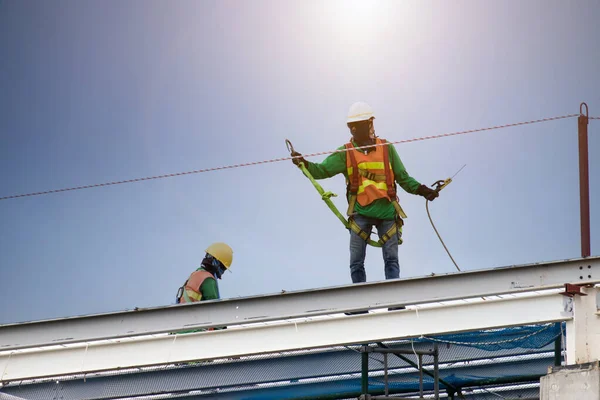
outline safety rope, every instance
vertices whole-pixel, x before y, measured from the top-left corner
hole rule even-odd
[[[42,191],[0,197],[0,201],[5,200],[26,197],[45,195],[64,192],[132,183],[153,180],[196,174],[222,170],[239,168],[284,161],[293,159],[299,157],[283,157],[271,159],[209,168],[166,174],[94,184]],[[434,135],[395,141],[389,141],[385,144],[399,144],[436,139],[465,134],[494,130],[557,120],[577,117],[581,114],[570,114],[561,116],[540,119],[481,128],[469,130]],[[336,150],[332,151],[326,151],[308,154],[304,155],[305,158],[347,151],[347,149]],[[373,144],[368,146],[356,147],[357,149],[368,148],[372,148]]]
[[[322,200],[326,203],[329,208],[342,223],[347,229],[351,229],[350,223],[340,212],[335,205],[331,200],[331,197],[337,197],[337,195],[329,191],[327,193],[322,187],[314,178],[307,169],[304,164],[300,161],[299,166],[304,175],[309,179],[315,188],[321,196]],[[369,245],[376,247],[381,247],[382,243],[373,240],[369,238],[366,240]]]

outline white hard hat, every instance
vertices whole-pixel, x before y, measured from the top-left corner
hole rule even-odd
[[[352,104],[348,112],[347,119],[347,123],[362,121],[365,121],[375,117],[372,109],[367,103],[363,102],[357,102]]]

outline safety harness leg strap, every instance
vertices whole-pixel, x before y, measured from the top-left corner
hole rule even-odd
[[[379,241],[383,244],[384,244],[393,237],[397,234],[398,236],[398,244],[402,244],[403,243],[402,236],[402,231],[403,221],[401,218],[397,218],[395,224],[383,235],[381,237]]]
[[[378,241],[379,245],[383,245],[395,235],[398,234],[398,243],[401,244],[403,243],[401,236],[403,223],[402,219],[398,218],[395,223],[387,232],[382,235]],[[358,225],[351,216],[348,220],[348,228],[354,232],[365,241],[368,241],[371,234],[361,229],[359,225]]]
[[[353,218],[349,218],[348,223],[348,227],[360,237],[364,240],[367,241],[371,234],[361,229],[356,223]]]
[[[380,237],[380,241],[384,244],[389,240],[398,232],[398,228],[397,224],[394,224],[387,232]],[[401,240],[399,236],[399,243],[400,241]]]

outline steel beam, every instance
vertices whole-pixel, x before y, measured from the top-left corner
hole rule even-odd
[[[600,283],[600,257],[583,259],[578,259],[446,274],[415,278],[392,280],[270,295],[209,301],[196,303],[86,316],[15,324],[0,325],[0,350],[12,350],[25,348],[172,332],[185,329],[235,325],[338,313],[351,311],[454,300],[561,287],[566,283]]]
[[[411,310],[365,314],[347,317],[320,319],[304,322],[266,325],[179,335],[165,335],[156,337],[97,344],[64,346],[38,351],[16,351],[0,356],[0,370],[5,372],[0,379],[9,381],[39,377],[52,376],[192,361],[236,357],[248,355],[382,341],[425,335],[435,335],[474,330],[562,321],[570,318],[562,313],[562,296],[558,294],[546,294],[424,308],[417,312]]]
[[[522,389],[507,390],[500,387],[500,391],[495,387],[490,387],[488,393],[482,389],[473,394],[467,393],[461,397],[455,396],[455,400],[495,400],[508,399],[531,400],[539,400],[539,387],[526,388]],[[283,398],[291,398],[297,393],[292,389],[281,388],[279,389],[267,389],[250,391],[244,392],[244,400],[277,400]],[[334,394],[330,395],[322,395],[319,388],[313,390],[307,389],[312,396],[303,398],[316,398],[324,400],[336,400],[342,398],[357,398],[361,391],[350,392],[347,389],[345,393],[335,392],[336,387],[333,385],[322,384],[318,387],[329,386],[333,387]],[[236,392],[231,392],[227,393],[215,393],[208,395],[193,395],[177,397],[177,400],[203,400],[208,398],[214,400],[239,400],[240,393]],[[418,396],[418,392],[414,393],[408,393],[405,395]],[[393,400],[399,399],[396,395],[388,399]],[[411,400],[420,400],[416,397],[411,397]]]
[[[105,400],[122,397],[145,396],[169,392],[176,393],[223,388],[263,385],[270,382],[295,381],[319,378],[333,379],[337,376],[345,376],[361,373],[360,352],[350,349],[330,350],[317,353],[267,357],[218,363],[212,362],[199,365],[164,368],[149,371],[121,374],[106,374],[102,376],[87,375],[86,379],[48,380],[44,382],[28,384],[19,383],[2,388],[6,393],[17,395],[32,400],[43,400],[48,398],[49,393],[57,392],[67,400],[85,396],[86,399]],[[522,367],[521,362],[530,362],[514,356],[521,356],[526,352],[527,356],[546,361],[549,366],[553,344],[537,349],[512,348],[489,351],[473,347],[453,344],[450,351],[440,351],[440,364],[452,364],[452,371],[445,367],[440,371],[443,377],[459,372],[462,376],[473,375],[483,364],[482,360],[490,360],[490,363],[504,363],[512,374],[531,374],[530,370]],[[402,368],[413,373],[417,370],[399,357],[389,357],[388,366],[389,370]],[[432,348],[431,343],[415,342],[413,345],[405,342],[401,344],[391,344],[395,349],[412,350],[413,346],[418,351]],[[370,354],[371,361],[369,367],[370,372],[381,371],[382,365],[382,355]],[[431,358],[425,356],[426,364],[430,364]],[[501,340],[507,340],[511,336],[501,336]],[[458,369],[457,365],[468,361]]]
[[[249,388],[239,391],[218,391],[190,394],[177,397],[177,400],[198,400],[209,399],[230,400],[243,398],[247,400],[284,399],[307,399],[311,398],[326,399],[337,399],[356,398],[361,395],[361,378],[352,378],[312,383],[292,383],[288,385],[277,387],[263,387]],[[537,363],[524,363],[513,370],[506,364],[499,374],[507,374],[497,378],[498,370],[494,370],[493,365],[478,368],[470,367],[463,371],[453,368],[448,370],[449,374],[457,373],[457,379],[466,378],[472,388],[463,388],[464,398],[471,398],[475,400],[487,399],[481,385],[490,385],[490,379],[498,382],[486,387],[495,393],[495,399],[521,399],[530,398],[539,400],[539,387],[536,387],[538,397],[521,397],[521,391],[526,392],[525,388],[511,390],[506,385],[500,386],[503,382],[513,380],[517,382],[539,382],[539,377],[546,373],[548,366],[552,361],[548,359],[549,364]],[[415,391],[418,386],[418,372],[413,372],[396,376],[397,380],[390,382],[390,392],[394,394],[402,393],[406,396],[418,396]],[[383,377],[379,376],[375,378],[371,377],[370,394],[384,394]],[[433,384],[429,379],[426,384],[429,396],[427,398],[431,399]],[[471,397],[467,397],[468,393],[473,393]],[[463,399],[457,395],[455,399]],[[395,395],[389,399],[396,399]],[[470,375],[464,376],[463,372]],[[512,384],[513,388],[518,385]]]

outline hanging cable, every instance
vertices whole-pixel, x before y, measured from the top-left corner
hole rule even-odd
[[[167,174],[116,181],[72,187],[5,196],[0,197],[0,201],[3,200],[44,195],[63,192],[110,186],[131,183],[189,175],[216,171],[220,170],[240,168],[263,164],[279,162],[293,159],[295,157],[282,157],[273,159],[222,166]],[[578,117],[581,114],[570,114],[561,116],[540,119],[475,129],[448,133],[428,136],[396,141],[389,141],[385,144],[399,144],[436,139],[464,134],[495,130],[538,123]],[[304,157],[311,157],[348,151],[344,148],[339,150],[318,152],[310,154],[305,154]],[[355,148],[359,149],[368,147],[372,148],[373,144]]]
[[[454,264],[458,271],[461,271],[459,267],[452,256],[444,242],[435,225],[432,219],[429,209],[428,204],[429,206],[429,200],[426,200],[426,209],[429,220],[434,230],[447,253]],[[431,185],[436,187],[435,190],[438,193],[452,182],[453,178],[461,172],[466,165],[465,163],[452,177],[445,180],[440,180]]]
[[[454,264],[458,271],[462,271],[461,270],[452,256],[444,242],[439,233],[431,217],[428,205],[429,201],[427,199],[426,204],[426,208],[429,219],[432,226],[439,239],[447,253]]]

